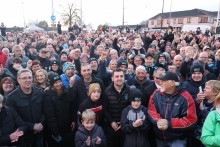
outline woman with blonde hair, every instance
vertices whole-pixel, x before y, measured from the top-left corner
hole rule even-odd
[[[220,147],[220,81],[218,81],[216,80],[213,85],[215,85],[212,88],[213,93],[215,96],[214,102],[214,106],[215,110],[211,111],[206,118],[202,129],[202,133],[201,140],[204,145],[208,147],[215,147],[219,146]]]
[[[34,81],[33,86],[41,88],[44,90],[45,88],[49,87],[48,78],[48,74],[44,69],[40,69],[37,71],[36,72],[34,76]]]

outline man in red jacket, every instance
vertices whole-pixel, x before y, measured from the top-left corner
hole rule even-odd
[[[2,52],[1,48],[0,51],[0,66],[1,64],[4,68],[5,66],[5,65],[7,58],[8,58],[6,54]]]
[[[161,81],[161,88],[156,90],[151,97],[149,103],[149,108],[148,112],[150,116],[150,120],[153,125],[153,131],[155,135],[156,139],[157,146],[159,147],[172,146],[185,147],[188,135],[194,128],[197,120],[195,104],[191,95],[185,90],[181,88],[178,77],[175,73],[170,72],[166,72],[163,76],[159,78]]]

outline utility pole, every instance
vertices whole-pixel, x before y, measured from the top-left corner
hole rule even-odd
[[[123,29],[124,27],[124,0],[123,1],[123,11],[122,24]]]
[[[24,11],[24,2],[22,0],[22,8],[23,20],[24,28],[26,28],[25,20]]]
[[[161,29],[162,31],[163,20],[163,16],[164,4],[164,0],[163,0],[162,9],[161,22]]]
[[[80,24],[82,28],[83,23],[82,25],[83,21],[82,23],[82,10],[83,12],[82,7],[82,0],[80,0],[80,8],[81,6],[80,10],[81,9],[80,13],[81,17],[80,15],[81,19],[80,17]]]
[[[171,17],[171,12],[172,4],[172,0],[171,0],[170,9],[169,21],[169,25],[170,27]]]

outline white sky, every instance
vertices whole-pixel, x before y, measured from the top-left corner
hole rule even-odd
[[[52,0],[0,0],[1,7],[0,12],[0,22],[4,22],[6,27],[20,26],[24,26],[24,19],[26,24],[26,25],[34,21],[39,20],[37,21],[46,20],[50,24],[51,22],[50,17],[52,13]],[[91,24],[96,27],[98,24],[102,24],[109,23],[112,25],[122,25],[122,6],[123,0],[82,0],[83,6],[83,21],[87,24]],[[125,6],[125,24],[137,24],[157,14],[162,12],[162,0],[124,0]],[[172,11],[188,10],[196,8],[212,11],[217,11],[219,6],[219,0],[211,0],[207,1],[203,0],[172,0]],[[61,7],[66,5],[71,0],[53,0],[54,6],[54,10],[56,18],[56,22],[60,20],[60,14],[62,11]],[[164,0],[164,12],[169,12],[170,8],[171,0]],[[80,0],[72,0],[72,2],[76,1],[75,2],[80,10]],[[23,3],[23,9],[22,6],[22,1]]]

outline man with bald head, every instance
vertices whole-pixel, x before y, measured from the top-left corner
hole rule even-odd
[[[180,55],[176,55],[173,60],[173,65],[177,67],[178,70],[181,66],[183,61],[183,57]]]
[[[216,76],[214,74],[214,69],[208,66],[207,61],[208,63],[208,57],[209,57],[207,52],[203,51],[205,52],[201,52],[199,55],[198,61],[199,60],[200,62],[201,60],[203,64],[202,64],[204,67],[205,72],[205,76],[207,76],[207,79],[210,80],[215,80],[216,78]]]

